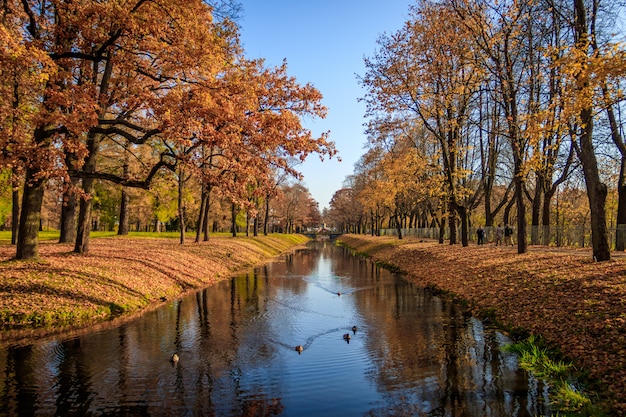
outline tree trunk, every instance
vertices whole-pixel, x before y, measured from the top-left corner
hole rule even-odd
[[[453,203],[449,203],[448,213],[450,234],[449,245],[453,245],[457,243],[457,233],[456,212],[456,208]]]
[[[398,216],[397,209],[396,212],[394,214],[394,220],[397,232],[398,238],[399,239],[403,239],[402,231],[402,227],[401,223],[398,218]]]
[[[61,219],[59,243],[71,243],[75,242],[77,233],[76,228],[76,222],[78,201],[75,190],[69,189],[63,193],[63,204],[61,208]],[[78,185],[78,179],[72,179],[72,188]]]
[[[444,243],[445,229],[445,217],[442,217],[442,219],[440,223],[439,234],[439,244],[443,244]]]
[[[38,234],[40,223],[45,184],[44,179],[30,180],[37,173],[32,169],[27,167],[26,174],[26,179],[23,193],[16,252],[16,259],[23,260],[38,258]]]
[[[12,225],[11,244],[14,245],[17,243],[18,235],[20,210],[19,197],[19,185],[17,180],[17,176],[14,172],[12,175],[12,184],[13,188],[12,195]]]
[[[459,215],[461,223],[461,238],[462,246],[465,247],[469,246],[469,225],[468,212],[466,206],[456,204],[456,211]]]
[[[255,202],[256,214],[253,220],[253,236],[256,237],[258,236],[259,224],[259,216],[260,210],[259,212],[260,204],[260,199],[257,197],[255,200]]]
[[[485,190],[485,200],[484,204],[485,208],[485,226],[489,227],[493,226],[494,221],[494,217],[491,210],[491,190]]]
[[[82,180],[85,196],[80,201],[80,208],[76,240],[74,250],[77,253],[87,253],[89,249],[90,232],[93,202],[94,183],[94,179],[90,178],[86,178]],[[100,134],[89,131],[87,138],[87,145],[88,155],[85,160],[83,168],[84,172],[91,173],[96,172],[96,165],[101,137]],[[108,52],[105,67],[100,80],[100,98],[99,103],[101,108],[100,110],[99,119],[104,118],[106,111],[106,105],[103,101],[107,94],[113,63]]]
[[[204,208],[203,237],[204,242],[209,241],[209,236],[210,230],[209,223],[211,203],[211,197],[212,185],[207,185],[206,203]]]
[[[85,197],[80,199],[80,208],[78,221],[76,241],[75,243],[74,252],[79,253],[87,253],[89,249],[89,245],[92,213],[94,186],[94,178],[84,178],[82,182]],[[88,148],[89,154],[85,161],[83,169],[87,173],[96,172],[96,165],[97,153],[101,135],[90,133],[88,140]]]
[[[620,175],[618,183],[618,198],[617,221],[616,238],[615,242],[616,250],[623,251],[626,249],[626,156],[622,155],[621,162]]]
[[[236,221],[237,215],[237,211],[235,203],[231,203],[231,232],[233,237],[237,237],[237,226]]]
[[[526,212],[526,208],[524,200],[523,183],[521,176],[518,173],[515,178],[515,201],[517,208],[517,235],[518,243],[517,241],[518,254],[523,254],[527,252],[528,248],[528,244],[526,239],[527,233]]]
[[[178,198],[177,196],[178,204],[179,225],[180,229],[180,243],[182,246],[185,242],[185,227],[186,229],[185,220],[185,210],[183,197],[184,191],[184,172],[182,168],[180,168],[178,178]]]
[[[129,211],[130,207],[129,206],[130,198],[127,187],[122,186],[120,206],[119,220],[118,231],[118,235],[128,235],[129,231]],[[125,178],[127,179],[129,174],[129,166],[126,159],[123,168],[123,173]]]
[[[551,240],[550,225],[551,201],[554,195],[556,188],[544,191],[542,214],[542,240],[541,244],[545,245],[549,245]]]
[[[253,223],[253,236],[256,237],[258,236],[259,224],[259,222],[258,217],[255,217]]]
[[[89,249],[89,244],[91,227],[91,223],[93,200],[92,196],[94,188],[93,186],[94,180],[90,178],[83,179],[83,191],[88,195],[85,197],[80,199],[80,206],[77,230],[77,234],[75,243],[74,252],[79,253],[87,253]]]
[[[591,109],[581,110],[581,119],[587,121],[580,136],[580,158],[583,169],[587,191],[591,214],[591,227],[593,256],[596,261],[603,261],[610,260],[610,249],[608,241],[608,232],[606,224],[606,217],[605,206],[607,194],[607,186],[601,182],[599,175],[597,163],[591,137],[593,116]]]
[[[269,215],[270,211],[270,196],[266,194],[265,205],[265,213],[263,225],[263,234],[267,236],[268,234]]]
[[[544,187],[543,186],[544,182],[543,178],[541,174],[537,174],[536,177],[535,192],[532,200],[531,215],[531,245],[538,245],[540,242],[539,229],[540,219],[541,205]]]
[[[208,219],[205,219],[205,210],[208,198],[206,190],[204,183],[202,187],[201,198],[201,203],[198,215],[195,242],[198,243],[201,241],[201,236],[205,226],[205,221]]]
[[[579,136],[578,153],[582,165],[587,191],[591,214],[591,227],[593,256],[596,261],[603,261],[610,260],[610,250],[607,231],[605,206],[607,193],[607,186],[601,182],[593,142],[593,105],[590,103],[583,106],[579,113],[581,128]],[[590,37],[588,33],[587,17],[584,0],[574,0],[576,48],[583,54],[585,60],[577,78],[579,93],[588,95],[591,88],[588,80],[584,78],[587,67],[586,59],[590,43]]]
[[[119,219],[118,235],[126,236],[129,232],[129,218],[130,198],[127,187],[122,187],[121,196],[120,206]]]
[[[515,193],[507,203],[503,212],[503,222],[506,223],[511,224],[510,217],[511,219],[511,212],[515,204]]]

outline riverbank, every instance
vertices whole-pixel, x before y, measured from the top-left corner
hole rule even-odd
[[[180,244],[174,239],[127,237],[112,237],[91,239],[89,255],[74,255],[72,245],[44,242],[40,244],[40,259],[36,261],[14,261],[15,246],[0,245],[0,340],[14,340],[38,334],[94,325],[121,316],[127,317],[193,290],[202,288],[305,243],[309,239],[301,235],[274,235],[254,237],[212,237],[208,242]]]
[[[374,260],[402,271],[408,280],[424,287],[432,287],[450,295],[466,305],[476,315],[494,320],[505,328],[515,332],[528,333],[543,337],[551,346],[558,348],[564,356],[589,375],[589,379],[598,383],[594,388],[601,396],[601,400],[619,416],[626,416],[626,261],[622,258],[595,264],[590,256],[580,256],[580,252],[575,250],[554,252],[546,250],[535,250],[519,256],[514,248],[488,245],[466,247],[422,241],[416,238],[375,237],[362,235],[342,235],[339,241]]]

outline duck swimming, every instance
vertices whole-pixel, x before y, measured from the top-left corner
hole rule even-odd
[[[303,350],[303,346],[301,345],[297,345],[295,348],[295,350],[299,353],[301,353]]]
[[[358,328],[356,327],[358,326],[353,326],[352,329],[353,333],[355,334]]]
[[[349,341],[351,338],[350,334],[348,333],[347,333],[343,335],[343,339],[349,342]]]
[[[175,353],[171,355],[170,361],[173,363],[177,363],[179,360],[179,356]]]

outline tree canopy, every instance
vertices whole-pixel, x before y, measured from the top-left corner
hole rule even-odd
[[[403,27],[392,33],[380,36],[377,51],[365,60],[366,72],[359,78],[365,90],[370,149],[356,170],[352,181],[366,211],[372,214],[382,208],[391,228],[414,227],[416,217],[423,224],[443,226],[446,221],[451,245],[457,242],[457,223],[461,224],[461,243],[468,245],[470,219],[492,227],[496,218],[516,225],[518,252],[526,252],[528,220],[532,222],[531,243],[550,242],[550,217],[554,210],[554,196],[560,186],[578,175],[584,179],[590,208],[592,244],[596,260],[610,259],[606,216],[607,178],[601,169],[607,154],[615,157],[617,149],[608,147],[605,138],[610,137],[622,150],[621,121],[614,116],[624,101],[620,86],[624,76],[625,47],[611,30],[618,10],[608,8],[609,3],[600,0],[565,2],[524,0],[490,1],[446,0],[442,1],[418,0],[411,5],[409,17]],[[370,226],[373,231],[380,227],[380,221],[371,220]],[[617,209],[621,214],[626,210],[626,197]],[[398,212],[401,200],[407,207]],[[413,164],[421,159],[420,169]],[[476,214],[479,207],[485,214]]]
[[[2,4],[0,67],[2,73],[0,106],[2,137],[0,167],[12,171],[24,184],[17,249],[17,259],[37,257],[37,233],[45,184],[54,178],[62,181],[66,188],[65,202],[74,194],[81,196],[75,252],[88,252],[88,246],[95,181],[107,181],[124,186],[148,189],[156,178],[166,170],[181,173],[181,167],[201,182],[216,187],[238,207],[246,206],[251,188],[260,195],[272,184],[271,178],[278,169],[296,177],[301,176],[289,161],[293,158],[303,160],[311,153],[332,157],[336,151],[326,134],[316,137],[300,123],[303,116],[325,117],[321,93],[309,84],[301,85],[287,73],[287,63],[275,68],[266,67],[262,60],[248,60],[239,42],[237,26],[225,16],[215,19],[217,9],[204,1],[119,0],[74,2],[59,0],[41,1],[7,1]]]

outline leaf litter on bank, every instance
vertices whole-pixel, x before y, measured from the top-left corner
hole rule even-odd
[[[515,248],[489,245],[464,247],[411,238],[400,240],[394,237],[377,237],[358,235],[343,235],[341,241],[359,252],[369,254],[374,260],[394,266],[404,272],[407,279],[421,286],[437,288],[464,300],[474,313],[489,311],[504,328],[519,329],[542,337],[573,362],[578,369],[585,370],[591,379],[601,383],[600,393],[619,415],[626,416],[626,262],[623,258],[601,263],[592,262],[590,251],[572,250],[553,251],[546,248],[536,248],[525,254],[517,254]]]
[[[2,338],[14,337],[5,330],[29,326],[81,325],[83,321],[92,320],[100,321],[127,312],[139,311],[148,305],[158,303],[165,299],[176,297],[187,291],[208,286],[242,269],[261,262],[308,240],[303,236],[296,237],[271,235],[255,238],[236,238],[218,237],[202,243],[176,244],[170,239],[148,239],[123,237],[92,240],[89,255],[73,255],[71,246],[48,243],[40,244],[40,261],[11,261],[16,248],[9,246],[0,246],[0,294],[0,323],[3,329]]]

